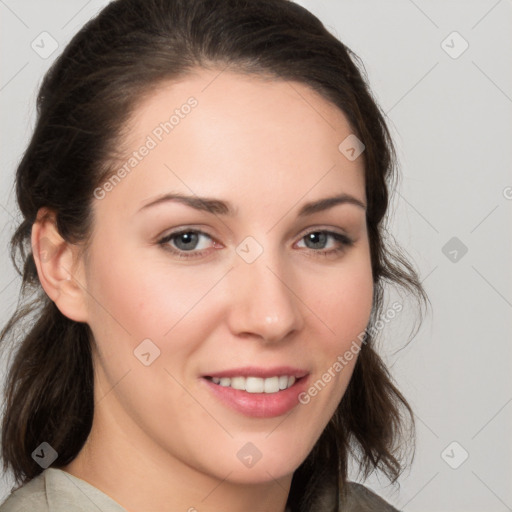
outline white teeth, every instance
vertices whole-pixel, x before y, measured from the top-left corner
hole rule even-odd
[[[245,390],[250,393],[260,393],[264,392],[264,380],[263,378],[253,377],[247,377],[246,380],[245,386]]]
[[[286,376],[280,376],[279,379],[279,389],[282,390],[287,388],[288,386],[288,376],[284,375]]]
[[[235,378],[231,378],[231,387],[235,389],[241,390],[245,390],[246,383],[244,377],[233,377]]]
[[[212,377],[212,382],[224,387],[230,387],[239,390],[244,390],[249,393],[275,393],[290,387],[295,383],[296,379],[294,376],[276,376],[268,378],[248,377],[239,376],[231,378],[224,377],[220,378],[216,377]]]
[[[279,391],[279,377],[271,377],[273,378],[268,378],[264,380],[264,392],[267,393],[275,393]]]

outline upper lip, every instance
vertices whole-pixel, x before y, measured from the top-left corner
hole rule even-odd
[[[270,367],[254,367],[244,367],[229,369],[207,373],[202,377],[215,377],[219,378],[228,377],[236,377],[240,376],[247,377],[251,376],[263,378],[267,378],[277,376],[293,376],[297,379],[306,376],[309,372],[306,370],[289,366],[283,366],[268,368]]]

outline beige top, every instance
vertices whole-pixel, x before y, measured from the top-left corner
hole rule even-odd
[[[9,495],[7,499],[0,506],[0,512],[107,512],[128,512],[123,507],[107,495],[87,482],[57,468],[47,468],[41,473]]]
[[[87,482],[57,468],[47,468],[36,477],[10,494],[0,506],[0,512],[128,512],[123,507],[107,495]],[[399,512],[376,494],[362,485],[350,482],[349,487],[348,499],[341,507],[340,512]]]

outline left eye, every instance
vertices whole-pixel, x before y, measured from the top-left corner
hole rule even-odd
[[[215,244],[215,242],[212,237],[201,231],[189,229],[171,233],[159,240],[158,244],[162,246],[167,250],[182,258],[190,258],[202,256],[208,246],[207,238]],[[306,248],[311,249],[314,254],[324,256],[341,252],[347,247],[352,245],[353,241],[346,236],[339,233],[326,230],[312,231],[302,236],[300,240],[305,242]],[[329,240],[333,240],[333,244],[330,248],[326,246]]]
[[[325,231],[314,231],[305,235],[301,238],[301,242],[303,239],[306,243],[306,246],[311,249],[317,249],[324,250],[326,249],[325,245],[328,241],[330,239],[335,241],[334,246],[334,250],[336,250],[336,243],[344,245],[350,245],[350,240],[343,235],[339,234],[335,232]],[[318,247],[319,244],[323,247]],[[308,243],[311,245],[308,247]]]

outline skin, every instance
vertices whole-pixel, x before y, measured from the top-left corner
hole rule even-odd
[[[319,379],[367,326],[371,312],[373,288],[368,236],[364,209],[348,202],[300,219],[296,214],[305,203],[344,192],[366,204],[363,156],[351,162],[337,148],[352,131],[342,111],[305,85],[224,71],[200,69],[178,81],[163,83],[137,106],[123,147],[127,156],[142,145],[154,128],[193,95],[199,103],[143,160],[102,199],[94,200],[94,230],[87,255],[62,239],[51,220],[39,217],[32,230],[33,248],[49,242],[55,249],[51,258],[36,259],[40,279],[45,291],[67,317],[88,324],[92,330],[95,373],[95,414],[91,434],[78,456],[62,469],[102,490],[130,512],[192,510],[213,512],[284,511],[293,473],[307,456],[339,404],[350,379],[356,357],[306,405],[298,404],[290,413],[272,418],[251,418],[229,408],[212,395],[200,376],[209,372],[250,365],[263,366],[289,365],[307,369],[311,384]],[[142,205],[168,191],[228,200],[237,211],[233,217],[198,211],[173,200],[138,212]],[[193,252],[204,254],[188,260],[173,254],[157,242],[165,235],[185,226],[206,232]],[[319,245],[306,244],[305,234],[328,230],[347,235],[354,243],[346,248],[331,237]],[[147,367],[134,356],[134,349],[147,337],[160,349],[160,355]],[[263,253],[249,265],[235,250],[250,235],[262,246]],[[237,458],[237,453],[247,442],[254,443],[263,457],[250,469]],[[342,251],[325,256],[319,252],[340,247]],[[179,251],[180,238],[166,244]]]

